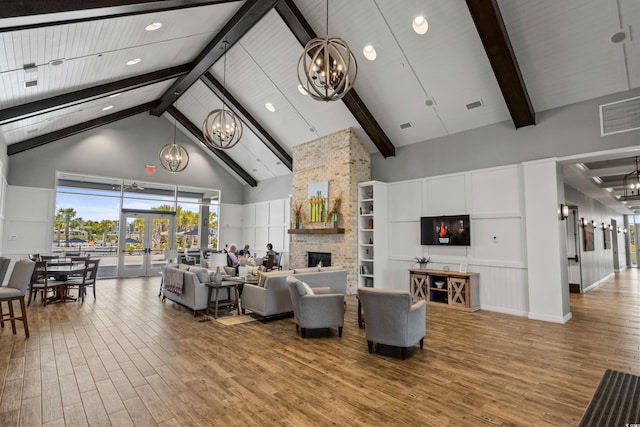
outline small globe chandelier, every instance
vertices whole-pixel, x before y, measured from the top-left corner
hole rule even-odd
[[[187,151],[183,146],[176,143],[177,124],[174,118],[174,136],[173,143],[163,146],[159,154],[160,163],[164,169],[172,173],[182,172],[187,166],[189,162],[189,156]]]
[[[327,35],[323,38],[314,38],[307,43],[298,62],[298,79],[300,84],[313,99],[323,101],[335,101],[344,97],[354,84],[357,73],[357,63],[355,57],[344,40],[336,37],[329,37],[328,32],[328,0],[326,4],[327,14],[326,21]]]
[[[224,41],[224,49],[223,86],[222,109],[217,109],[210,112],[204,120],[202,130],[205,142],[209,147],[216,149],[229,149],[233,147],[240,141],[243,132],[242,123],[233,112],[225,108],[226,92],[226,53],[228,42]]]

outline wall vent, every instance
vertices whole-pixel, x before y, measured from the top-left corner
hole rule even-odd
[[[412,127],[412,124],[409,122],[405,122],[407,123],[400,124],[400,128],[402,129],[406,129]]]
[[[26,88],[33,87],[37,86],[37,80],[32,80],[28,81],[25,81],[24,83],[24,87]]]
[[[465,107],[468,109],[466,110],[470,110],[482,107],[483,105],[482,101],[481,100],[477,100],[477,101],[472,102],[465,105]]]
[[[23,65],[23,70],[24,68],[25,73],[32,73],[37,72],[37,67],[35,63],[29,63]]]
[[[601,136],[631,131],[640,129],[640,97],[637,97],[611,103],[600,105],[600,118]]]

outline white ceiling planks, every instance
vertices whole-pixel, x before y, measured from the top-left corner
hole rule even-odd
[[[611,35],[620,29],[619,15],[626,16],[626,10],[618,10],[616,1],[590,0],[552,2],[543,0],[521,1],[500,1],[499,3],[507,29],[534,107],[537,112],[629,89],[623,49],[627,49],[629,55],[638,55],[638,42],[615,45],[608,40]],[[623,19],[635,21],[636,26],[640,20],[637,6],[625,1],[630,13],[636,12],[635,18],[631,16]],[[640,69],[629,69],[629,75],[640,75]]]
[[[245,54],[238,53],[239,62],[233,64],[228,61],[227,82],[236,97],[242,100],[243,104],[264,126],[278,137],[285,138],[286,144],[290,146],[297,145],[346,128],[361,129],[358,123],[341,101],[327,103],[317,102],[299,92],[296,67],[303,48],[275,11],[271,11],[241,39],[239,47],[234,46],[230,51],[230,56],[237,49],[243,49]],[[240,78],[231,69],[232,65],[238,71],[244,65],[255,69],[260,74],[254,78]],[[376,151],[375,146],[365,134],[361,131],[361,141],[371,152]],[[222,63],[218,62],[213,68],[213,75],[222,81]],[[269,113],[264,106],[267,98],[274,104],[277,113]],[[280,118],[279,113],[281,109],[285,117]],[[269,81],[266,87],[259,83]],[[284,99],[285,105],[278,103]],[[260,95],[254,97],[254,92]]]
[[[172,84],[174,80],[169,80],[125,92],[114,98],[107,97],[45,113],[0,126],[0,131],[4,134],[7,143],[11,144],[59,130],[143,104],[155,100]],[[113,105],[111,109],[103,112],[103,108]]]

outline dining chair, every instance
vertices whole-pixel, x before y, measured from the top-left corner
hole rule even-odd
[[[65,286],[65,282],[60,280],[51,279],[47,270],[47,261],[35,261],[35,266],[31,278],[29,288],[29,296],[27,306],[31,304],[32,297],[40,291],[41,293],[41,300],[46,307],[48,300],[47,294],[49,291],[56,292],[61,292],[61,288]]]
[[[36,253],[31,253],[33,254],[29,254],[28,256],[31,261],[41,261],[40,254]]]
[[[66,281],[67,290],[71,287],[78,287],[78,301],[84,302],[87,287],[92,287],[93,291],[94,301],[96,298],[96,281],[99,263],[100,259],[88,259],[84,261],[85,263],[85,268],[81,277],[74,278]]]
[[[11,322],[12,330],[13,334],[16,334],[15,320],[22,320],[26,338],[29,338],[29,333],[26,309],[24,299],[26,293],[29,286],[33,271],[35,266],[35,262],[30,260],[18,260],[15,264],[9,280],[7,286],[0,287],[0,327],[4,328],[4,324],[7,320]],[[19,300],[21,312],[19,317],[14,312],[13,301]],[[7,301],[9,313],[3,313],[2,304]]]
[[[4,283],[4,279],[8,270],[11,260],[10,258],[2,257],[0,257],[0,286]]]

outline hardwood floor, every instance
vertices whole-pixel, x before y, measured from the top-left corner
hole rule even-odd
[[[0,332],[0,426],[52,426],[111,425],[115,426],[242,425],[388,425],[463,426],[467,425],[576,426],[606,368],[640,375],[640,275],[636,269],[626,271],[585,295],[571,294],[572,321],[561,325],[483,311],[472,313],[427,306],[427,334],[424,351],[415,346],[403,362],[398,349],[382,346],[369,355],[363,329],[357,329],[356,297],[349,297],[343,337],[338,339],[336,329],[327,338],[324,331],[309,331],[310,338],[301,340],[291,319],[226,326],[214,321],[200,322],[187,310],[157,297],[158,279],[99,280],[95,302],[90,294],[83,306],[77,303],[39,305],[39,299],[28,308],[31,338],[25,339],[21,323],[15,336],[8,324]]]

